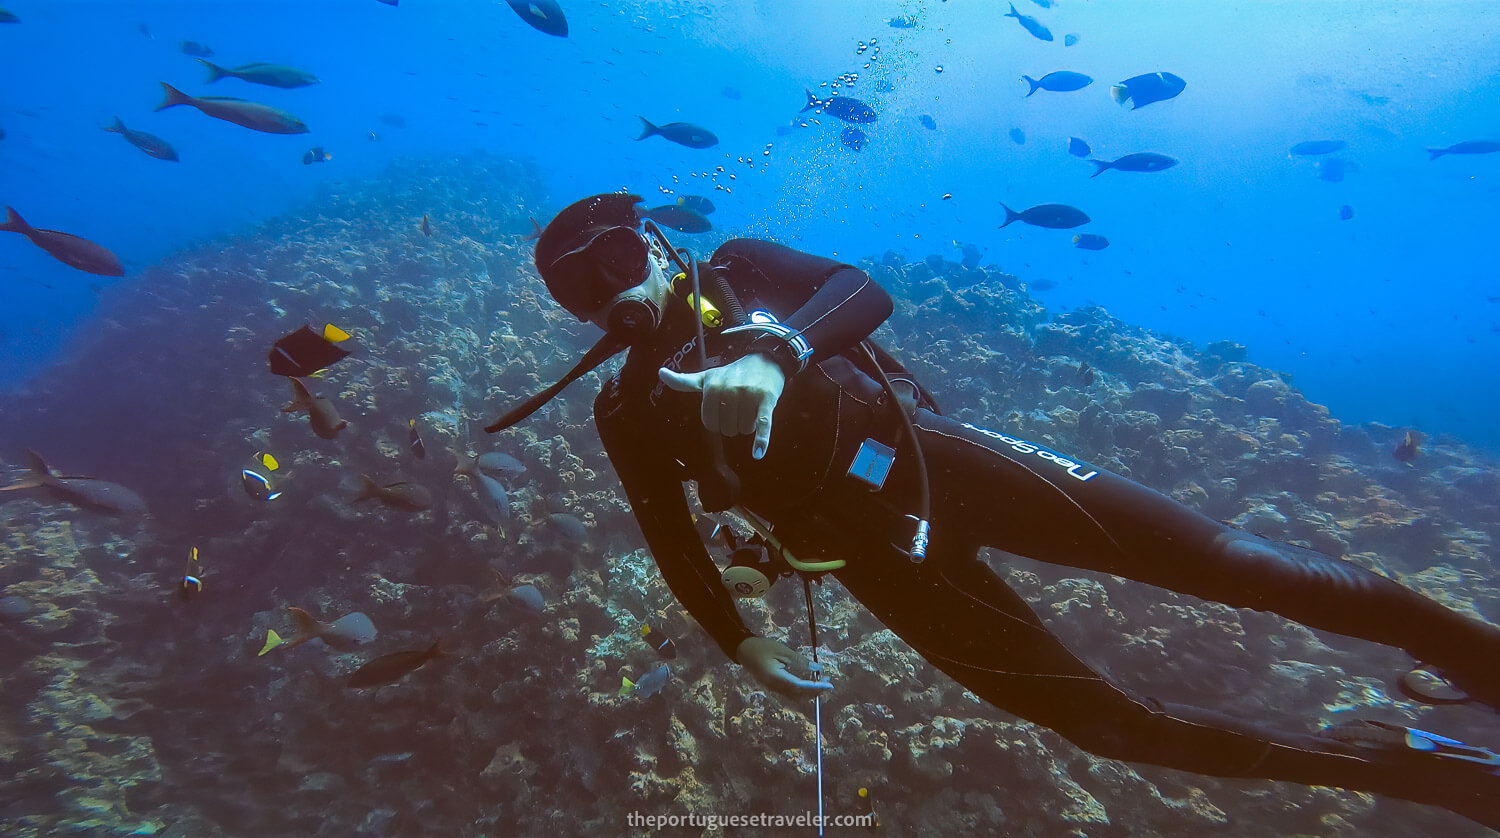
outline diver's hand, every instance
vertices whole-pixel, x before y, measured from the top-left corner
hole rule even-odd
[[[673,390],[702,393],[702,421],[707,429],[729,436],[753,434],[752,458],[761,459],[768,448],[774,410],[785,386],[785,375],[772,359],[758,353],[751,353],[729,364],[695,373],[679,373],[663,368],[659,370],[660,379]]]
[[[763,687],[792,698],[806,698],[833,689],[830,681],[812,681],[797,677],[789,670],[793,667],[806,671],[810,665],[804,656],[782,643],[764,637],[750,637],[741,642],[736,650],[735,658]]]

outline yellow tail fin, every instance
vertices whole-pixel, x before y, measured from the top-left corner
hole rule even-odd
[[[622,684],[617,694],[621,696],[629,694],[635,687],[635,683],[631,681],[628,677],[622,677]]]
[[[258,656],[263,656],[272,650],[282,645],[283,641],[281,637],[273,630],[268,630],[267,637],[264,645],[258,653]]]

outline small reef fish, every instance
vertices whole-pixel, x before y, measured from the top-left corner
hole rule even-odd
[[[438,640],[426,649],[401,651],[380,656],[363,665],[350,676],[347,683],[348,687],[357,689],[381,686],[393,683],[420,668],[428,662],[441,657],[447,657],[454,654],[442,648],[442,641]]]
[[[246,64],[236,68],[224,68],[199,57],[200,62],[210,71],[206,82],[212,83],[226,77],[231,77],[252,83],[286,89],[293,89],[318,83],[319,79],[312,73],[289,66],[265,63],[256,63]]]
[[[501,526],[511,519],[511,511],[507,491],[500,479],[487,472],[494,471],[485,467],[485,457],[491,457],[493,453],[472,458],[467,462],[460,461],[455,473],[467,476],[473,481],[487,515],[496,526]]]
[[[9,485],[0,487],[0,491],[15,491],[38,488],[57,501],[64,502],[92,512],[122,517],[139,517],[147,513],[145,500],[136,492],[120,484],[84,476],[66,476],[54,471],[38,453],[27,450],[30,463],[29,473]]]
[[[1411,464],[1421,453],[1422,436],[1417,431],[1407,431],[1402,440],[1393,450],[1393,456],[1402,463]]]
[[[1339,216],[1341,220],[1351,220],[1354,216],[1354,211],[1351,205],[1341,205],[1339,212]]]
[[[1148,173],[1159,172],[1177,165],[1179,161],[1166,155],[1149,152],[1128,154],[1113,161],[1093,159],[1089,161],[1096,166],[1096,170],[1091,177],[1096,177],[1105,171],[1113,169],[1119,171]]]
[[[277,340],[268,356],[270,371],[276,375],[290,377],[310,377],[348,356],[349,352],[337,345],[350,339],[349,333],[332,324],[325,324],[321,332],[314,332],[308,324]]]
[[[1066,229],[1080,226],[1091,220],[1085,213],[1071,206],[1059,204],[1044,204],[1035,206],[1018,213],[1002,203],[1002,207],[1006,213],[1005,222],[999,227],[1003,228],[1016,221],[1020,221],[1035,226],[1057,229]]]
[[[807,102],[801,112],[818,109],[846,122],[861,124],[875,122],[878,116],[873,108],[866,103],[856,98],[837,95],[822,101],[809,90],[805,90]]]
[[[292,402],[281,408],[281,412],[307,412],[310,424],[316,435],[323,439],[333,440],[348,423],[340,417],[333,402],[326,398],[312,395],[303,383],[296,378],[290,378],[293,390],[294,397]]]
[[[1068,150],[1071,155],[1082,158],[1088,157],[1091,153],[1091,149],[1088,143],[1081,139],[1076,137],[1070,137]]]
[[[927,114],[923,114],[918,117],[920,122],[927,130],[937,130],[937,125],[933,117]]]
[[[1297,156],[1314,156],[1334,153],[1347,147],[1347,142],[1342,140],[1312,140],[1298,143],[1290,148],[1290,154]]]
[[[1079,42],[1081,36],[1076,33],[1070,33],[1064,36],[1064,47],[1070,47]]]
[[[541,32],[558,37],[568,37],[568,26],[563,11],[556,0],[506,0],[509,6],[529,25]]]
[[[325,150],[322,146],[315,146],[304,153],[302,157],[302,163],[305,165],[330,161],[333,159],[333,155]]]
[[[640,217],[649,219],[680,232],[689,233],[703,233],[712,229],[712,222],[703,214],[681,205],[671,204],[648,209],[640,212]]]
[[[155,110],[159,111],[179,105],[186,105],[196,108],[206,115],[261,132],[277,134],[295,134],[308,132],[309,128],[294,115],[268,105],[231,97],[192,97],[162,81],[165,99]]]
[[[1153,103],[1173,99],[1185,89],[1186,81],[1171,73],[1159,72],[1139,75],[1118,83],[1111,88],[1111,96],[1117,104],[1123,105],[1130,101],[1132,111]]]
[[[409,429],[408,438],[408,448],[417,459],[424,459],[426,455],[425,446],[418,432],[414,419],[410,419],[408,425]]]
[[[1019,13],[1011,2],[1010,11],[1003,16],[1015,18],[1024,29],[1037,39],[1050,42],[1054,40],[1052,33],[1033,17]]]
[[[202,573],[198,549],[195,545],[190,550],[184,573],[178,582],[176,588],[179,598],[185,602],[191,601],[203,590]]]
[[[545,611],[546,605],[544,597],[540,590],[535,585],[527,584],[521,584],[511,588],[505,593],[505,598],[532,613],[541,613]]]
[[[1013,128],[1008,131],[1008,135],[1012,141],[1018,145],[1024,145],[1026,138],[1024,131],[1018,128]]]
[[[245,468],[241,470],[241,482],[243,490],[253,500],[260,502],[268,502],[282,496],[283,492],[275,490],[269,477],[251,469]]]
[[[715,210],[715,206],[709,198],[697,195],[682,195],[678,197],[677,204],[685,208],[699,213],[705,215],[712,214]]]
[[[588,542],[589,536],[588,526],[580,518],[570,513],[551,513],[548,517],[553,526],[569,541],[580,546]]]
[[[1445,155],[1454,154],[1486,154],[1500,151],[1500,142],[1490,141],[1468,141],[1455,144],[1446,148],[1431,148],[1425,149],[1429,155],[1429,162]]]
[[[1062,92],[1075,91],[1085,87],[1092,83],[1092,77],[1073,71],[1056,71],[1047,74],[1037,80],[1027,75],[1023,75],[1021,79],[1030,85],[1030,91],[1026,94],[1028,98],[1040,89],[1055,92]]]
[[[641,628],[641,636],[644,642],[653,648],[661,657],[674,660],[677,656],[677,649],[674,642],[663,632],[652,628],[650,624],[643,624]]]
[[[0,231],[16,232],[25,236],[34,244],[58,260],[78,270],[102,276],[123,276],[125,271],[118,258],[108,249],[75,235],[59,231],[35,228],[29,225],[12,207],[6,206],[7,219],[0,227]]]
[[[856,127],[852,126],[847,126],[840,132],[840,141],[842,145],[856,152],[861,152],[867,141],[867,136],[863,131]]]
[[[430,237],[432,235],[432,231],[429,218],[427,214],[424,214],[419,227],[420,232],[426,237]]]
[[[180,51],[184,54],[202,58],[211,57],[215,54],[213,49],[195,41],[188,40],[180,43]]]
[[[1398,680],[1398,688],[1403,695],[1415,701],[1432,705],[1453,705],[1470,703],[1472,699],[1468,694],[1459,689],[1437,673],[1425,667],[1418,667],[1403,674]]]
[[[873,829],[879,829],[881,825],[878,814],[875,807],[873,797],[867,787],[860,787],[857,793],[861,800],[865,802],[868,810],[868,815],[871,820],[868,828]]]
[[[107,127],[102,130],[121,134],[125,140],[147,155],[158,159],[175,162],[179,160],[177,152],[168,142],[153,134],[127,128],[116,115],[113,125]]]
[[[357,503],[367,500],[374,499],[388,507],[414,512],[424,511],[432,507],[432,496],[429,490],[418,484],[405,481],[400,481],[382,486],[378,484],[368,475],[361,474],[362,487],[360,492],[350,503]]]
[[[970,243],[961,243],[954,241],[954,246],[960,248],[962,252],[962,257],[959,264],[964,268],[970,270],[977,268],[983,256],[983,251],[975,245]]]
[[[717,145],[719,141],[715,134],[702,126],[684,122],[676,122],[658,126],[642,117],[638,117],[643,124],[642,132],[636,139],[640,141],[652,136],[660,136],[669,141],[694,149],[705,149]]]
[[[1077,248],[1089,250],[1103,250],[1109,246],[1109,242],[1107,238],[1101,235],[1089,233],[1084,233],[1073,236],[1073,242]]]
[[[265,642],[257,656],[262,656],[277,648],[292,648],[315,639],[320,640],[337,650],[346,651],[370,642],[376,638],[377,630],[370,618],[362,612],[353,612],[330,622],[319,621],[308,612],[298,607],[288,606],[287,610],[294,622],[294,631],[289,637],[283,638],[274,630],[269,630]]]
[[[638,698],[647,698],[659,692],[670,682],[672,674],[669,666],[664,664],[659,667],[643,675],[638,682],[633,682],[627,677],[622,677],[622,683],[618,695],[631,695]]]

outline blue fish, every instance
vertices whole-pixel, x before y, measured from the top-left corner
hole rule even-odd
[[[846,147],[856,152],[860,152],[865,145],[868,139],[866,134],[858,128],[851,126],[846,126],[842,131],[840,135],[840,142]]]
[[[1073,156],[1082,157],[1088,157],[1091,153],[1091,149],[1088,143],[1081,139],[1076,137],[1071,137],[1069,143],[1068,150]]]
[[[536,586],[529,584],[522,584],[511,588],[506,595],[509,599],[530,612],[541,613],[545,611],[545,600],[542,593]]]
[[[1340,207],[1339,216],[1341,220],[1349,220],[1353,218],[1354,212],[1352,206],[1346,204]]]
[[[1184,90],[1186,85],[1185,81],[1176,75],[1165,72],[1145,74],[1130,78],[1111,87],[1111,96],[1117,104],[1123,105],[1128,101],[1132,103],[1132,110],[1141,108],[1149,104],[1174,98]]]
[[[562,10],[556,0],[506,0],[508,4],[526,23],[541,32],[558,37],[568,37],[568,26]]]
[[[1022,80],[1028,83],[1030,87],[1027,97],[1031,96],[1039,89],[1054,92],[1065,92],[1078,90],[1090,85],[1094,79],[1084,74],[1072,71],[1057,71],[1046,74],[1039,79],[1034,79],[1028,75],[1022,75]]]
[[[1108,161],[1093,159],[1089,161],[1097,167],[1095,173],[1090,177],[1095,177],[1107,170],[1113,169],[1121,171],[1150,173],[1162,171],[1176,165],[1179,161],[1168,156],[1149,152],[1126,155],[1113,161]]]
[[[1426,149],[1429,155],[1429,162],[1445,155],[1452,154],[1486,154],[1500,151],[1500,142],[1488,141],[1466,141],[1444,148],[1430,148]]]
[[[1035,226],[1057,229],[1066,229],[1080,226],[1091,220],[1085,213],[1071,206],[1059,204],[1044,204],[1035,206],[1018,213],[1002,203],[1002,207],[1006,213],[1006,221],[999,227],[1003,228],[1016,221],[1020,221]]]
[[[1097,234],[1087,233],[1074,235],[1073,240],[1076,248],[1091,250],[1103,250],[1109,246],[1109,242],[1106,237]]]
[[[1076,44],[1080,40],[1080,36],[1075,33],[1068,33],[1064,39],[1064,44],[1066,47],[1070,47]]]
[[[637,142],[657,134],[672,142],[694,149],[705,149],[717,145],[719,141],[715,134],[705,128],[691,123],[679,122],[659,126],[655,125],[643,117],[639,117],[643,124],[643,131],[637,138]]]
[[[937,125],[933,117],[927,114],[922,114],[919,118],[920,123],[929,130],[937,130]]]
[[[1026,15],[1020,14],[1011,2],[1009,12],[1003,16],[1016,18],[1021,26],[1033,36],[1044,41],[1054,41],[1053,36],[1049,30],[1034,18]]]
[[[1022,145],[1026,142],[1025,132],[1018,128],[1013,128],[1009,130],[1008,135],[1012,141],[1019,145]]]
[[[1297,143],[1290,150],[1290,154],[1298,156],[1311,156],[1328,154],[1339,151],[1347,147],[1347,142],[1342,140],[1314,140]]]
[[[914,28],[917,24],[915,16],[906,16],[904,17],[893,17],[888,20],[888,25],[893,28],[898,28],[905,29]]]
[[[855,98],[836,95],[826,100],[821,100],[810,91],[806,91],[807,102],[801,112],[818,109],[846,122],[855,123],[870,123],[876,121],[878,115],[868,104]]]

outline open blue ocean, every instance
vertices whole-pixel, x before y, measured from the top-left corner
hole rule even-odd
[[[656,208],[711,205],[705,232],[668,232],[703,258],[730,237],[762,238],[861,267],[896,298],[896,314],[876,337],[917,371],[954,415],[1098,464],[1253,533],[1347,558],[1473,617],[1500,619],[1493,541],[1500,536],[1500,402],[1500,6],[1478,0],[1246,2],[1063,0],[544,0],[175,0],[0,0],[0,203],[41,234],[31,242],[12,218],[0,244],[0,483],[24,482],[40,455],[57,473],[119,483],[149,508],[104,513],[29,486],[0,498],[0,835],[818,835],[815,827],[685,820],[757,813],[879,815],[880,827],[837,825],[830,835],[1492,835],[1451,811],[1315,786],[1216,778],[1093,757],[1053,732],[993,709],[939,672],[832,583],[815,589],[835,689],[820,707],[825,753],[815,752],[812,713],[766,692],[728,663],[659,577],[589,418],[597,373],[517,430],[490,437],[481,429],[507,406],[558,378],[597,336],[558,311],[535,276],[529,234],[579,197],[625,190]],[[1208,706],[1326,726],[1367,711],[1500,747],[1492,712],[1467,704],[1425,707],[1391,685],[1414,661],[1399,651],[1077,570],[1016,560],[1001,573],[1065,641],[1124,681]],[[263,366],[274,341],[305,323],[352,333],[353,358],[306,383],[349,423],[335,439],[284,407],[296,394]],[[756,627],[807,647],[802,587],[788,581],[750,611]],[[349,690],[350,673],[399,653],[427,655],[389,688]],[[113,253],[123,271],[80,271],[38,244],[78,252],[74,236]],[[652,134],[681,122],[713,133],[706,149]],[[681,649],[666,671],[639,631],[646,624]],[[212,116],[223,108],[276,121],[279,133]],[[660,830],[633,815],[679,818]]]

